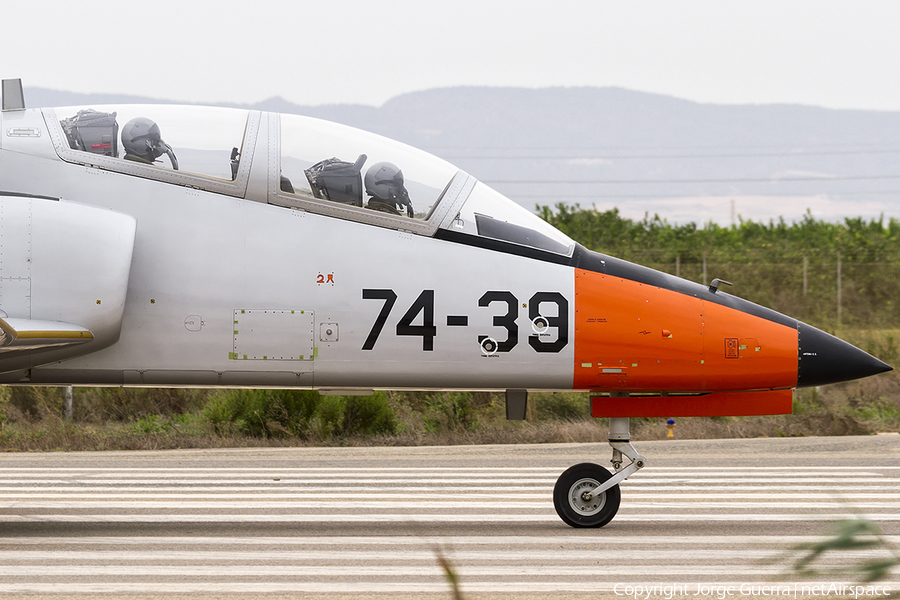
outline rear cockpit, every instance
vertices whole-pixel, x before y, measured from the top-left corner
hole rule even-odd
[[[576,244],[538,217],[442,159],[388,138],[342,125],[313,118],[234,109],[157,105],[120,105],[44,109],[44,118],[57,153],[64,161],[357,222],[430,236],[445,232],[439,237],[464,242],[481,238],[479,244],[532,249],[570,257]]]
[[[239,169],[241,152],[250,120],[250,112],[242,110],[160,105],[124,105],[81,108],[77,107],[45,109],[47,125],[58,124],[59,128],[51,127],[51,133],[58,133],[57,148],[63,160],[91,164],[106,169],[131,171],[128,166],[143,165],[162,170],[179,171],[183,174],[222,181],[235,181]],[[141,171],[141,175],[160,179],[160,171]]]

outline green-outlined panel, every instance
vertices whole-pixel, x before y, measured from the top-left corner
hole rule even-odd
[[[309,361],[314,359],[313,311],[282,309],[235,309],[233,323],[233,350],[228,357],[234,360]]]

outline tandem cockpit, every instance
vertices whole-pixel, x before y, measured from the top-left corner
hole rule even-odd
[[[576,246],[572,240],[524,208],[440,158],[404,144],[354,128],[309,117],[220,108],[156,105],[126,105],[44,109],[44,116],[59,155],[63,160],[154,180],[421,235],[445,237],[474,236],[484,245],[503,244],[570,257]]]

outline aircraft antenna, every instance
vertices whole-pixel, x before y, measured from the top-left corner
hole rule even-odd
[[[715,293],[717,292],[720,285],[723,284],[730,286],[733,286],[734,284],[730,282],[718,278],[714,278],[708,288],[710,292]]]

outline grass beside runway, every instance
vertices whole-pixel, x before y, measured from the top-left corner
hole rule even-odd
[[[316,392],[300,390],[223,390],[75,388],[72,421],[64,419],[63,388],[0,387],[0,451],[129,450],[271,446],[446,445],[504,443],[606,442],[607,427],[604,419],[590,419],[587,394],[541,393],[531,395],[526,422],[505,421],[504,395],[492,393],[439,393],[377,392],[372,396],[319,396]],[[794,392],[794,415],[758,417],[687,418],[677,420],[673,433],[677,439],[701,439],[872,434],[882,432],[900,432],[900,374],[896,371],[864,380]],[[631,432],[635,440],[667,439],[666,419],[634,419]]]

